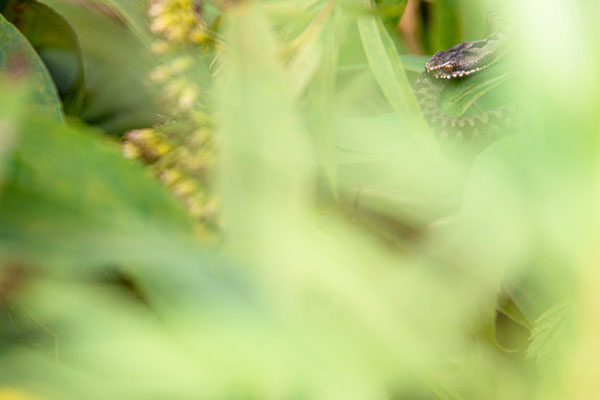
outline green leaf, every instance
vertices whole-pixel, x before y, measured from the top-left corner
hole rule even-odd
[[[77,36],[71,25],[58,13],[46,5],[33,1],[11,1],[4,11],[4,16],[19,29],[29,41],[44,62],[52,77],[60,95],[65,113],[74,113],[80,105],[83,98],[85,86],[84,67],[80,44]]]
[[[539,366],[545,366],[550,360],[552,356],[559,346],[569,313],[572,305],[565,303],[555,305],[547,310],[541,315],[536,320],[531,334],[529,347],[527,351],[527,358],[534,359]]]
[[[318,78],[313,87],[311,92],[313,101],[313,128],[317,134],[317,140],[319,151],[318,155],[323,164],[325,169],[325,173],[330,185],[332,193],[336,196],[338,195],[338,175],[334,133],[332,116],[333,114],[333,102],[335,90],[336,74],[336,69],[338,61],[339,41],[336,30],[334,18],[325,28],[323,40],[324,56],[323,62],[317,76]]]
[[[449,213],[460,198],[463,185],[462,179],[455,165],[445,159],[434,165],[424,158],[416,145],[405,132],[406,127],[396,113],[392,113],[368,118],[358,118],[336,119],[334,126],[339,178],[339,184],[342,190],[348,192],[349,200],[359,210],[375,211],[388,216],[388,220],[405,221],[416,221],[426,224]]]
[[[62,121],[62,116],[61,105],[57,93],[56,88],[48,71],[38,55],[24,36],[10,23],[0,14],[0,72],[2,72],[11,80],[17,80],[21,78],[26,78],[32,94],[32,105],[39,108],[58,119]]]
[[[50,391],[59,382],[72,381],[69,370],[76,371],[83,381],[79,390],[96,392],[88,382],[103,377],[114,382],[105,390],[110,398],[143,398],[148,388],[147,380],[130,379],[141,374],[156,382],[155,389],[172,395],[171,385],[176,382],[182,397],[209,390],[200,376],[206,378],[213,390],[227,391],[232,378],[252,376],[268,382],[277,368],[303,355],[285,339],[291,334],[282,330],[279,320],[273,319],[241,276],[226,276],[227,262],[208,259],[206,249],[197,242],[187,217],[169,195],[141,166],[122,158],[116,146],[94,131],[32,118],[23,128],[23,137],[16,150],[14,172],[0,200],[0,269],[14,259],[36,270],[29,284],[35,285],[32,291],[20,291],[16,313],[35,315],[15,327],[44,339],[45,345],[28,349],[9,343],[10,352],[0,351],[0,363],[16,367],[0,376],[26,385],[46,383]],[[118,266],[132,276],[152,304],[152,309],[140,306],[100,285],[83,286],[75,278],[94,279],[105,275],[107,265]],[[44,357],[59,361],[51,369],[51,379],[45,373]],[[58,277],[63,281],[40,286],[41,276]],[[7,338],[0,335],[0,350]],[[282,373],[292,375],[291,369],[284,368]],[[148,357],[157,362],[140,362]]]
[[[532,329],[532,324],[527,316],[525,311],[519,303],[513,294],[514,289],[506,287],[504,289],[503,298],[499,299],[500,300],[497,306],[499,311],[516,323],[529,330]]]
[[[75,30],[82,47],[86,76],[86,94],[81,110],[77,113],[77,117],[111,134],[119,135],[132,129],[152,126],[158,109],[155,100],[158,87],[149,85],[147,81],[151,70],[163,60],[153,55],[143,41],[135,34],[130,25],[124,24],[117,14],[106,13],[106,7],[80,2],[66,2],[58,0],[44,0],[44,2],[56,10],[70,22]]]
[[[401,18],[404,13],[407,4],[407,0],[391,0],[389,1],[377,1],[377,14],[383,18],[392,22],[397,22],[398,19]]]
[[[423,72],[425,67],[425,63],[429,60],[430,56],[422,56],[410,54],[400,54],[399,56],[405,71],[419,74]],[[339,66],[338,70],[343,71],[364,71],[369,69],[369,64],[352,64],[350,65]]]
[[[433,137],[429,131],[407,78],[398,51],[379,17],[367,14],[358,17],[357,21],[363,48],[372,71],[381,89],[395,111],[407,126],[409,132],[417,143],[421,144],[428,152],[437,147]],[[369,0],[362,0],[365,5],[369,5]]]
[[[220,345],[226,361],[234,358],[226,350],[239,355],[239,350],[228,345],[247,341],[248,326],[254,326],[256,308],[242,279],[235,280],[208,272],[208,251],[196,240],[189,218],[164,188],[153,179],[142,166],[125,159],[119,153],[119,148],[97,132],[31,117],[22,128],[23,136],[15,151],[13,173],[4,186],[4,194],[0,199],[0,269],[15,259],[36,271],[29,283],[39,285],[42,276],[60,277],[62,288],[37,287],[31,292],[21,291],[16,313],[29,312],[36,316],[17,324],[16,328],[47,337],[48,345],[29,350],[12,345],[10,355],[0,351],[3,364],[8,358],[16,368],[10,372],[11,378],[22,382],[33,373],[27,370],[27,361],[49,355],[60,360],[51,374],[60,381],[69,379],[68,366],[88,379],[96,380],[101,369],[115,363],[106,373],[118,380],[107,391],[142,393],[148,385],[128,378],[141,372],[157,381],[172,373],[184,392],[201,390],[194,379],[177,380],[187,373],[195,377],[199,368],[207,375],[222,379],[231,376],[231,369],[222,367],[219,359],[209,363],[195,351],[181,351],[181,340],[197,336],[199,323],[204,336],[196,346],[206,353]],[[157,321],[156,314],[108,291],[105,286],[81,287],[81,278],[98,280],[110,269],[106,266],[117,266],[135,280],[162,318]],[[254,346],[241,345],[252,362],[243,363],[246,369],[255,368],[259,350]],[[45,375],[42,367],[35,363],[36,382],[56,382]],[[138,364],[149,352],[163,362]],[[236,326],[229,330],[221,325],[225,318]],[[238,337],[223,340],[223,329]],[[161,390],[167,391],[173,380],[165,379]],[[125,342],[131,342],[126,353],[118,348]],[[270,364],[279,366],[285,356],[277,352],[278,362]],[[94,391],[94,387],[83,384],[80,389]],[[42,292],[54,299],[49,303]],[[218,383],[217,388],[226,388],[226,384]]]
[[[5,82],[1,82],[0,85],[0,190],[6,174],[10,169],[10,156],[19,136],[19,124],[22,117],[24,106],[27,99],[27,92],[24,87],[18,87],[16,88],[8,86]]]
[[[259,372],[265,376],[276,367],[290,363],[290,355],[298,356],[286,338],[290,334],[283,331],[271,317],[247,296],[241,296],[225,284],[211,288],[210,281],[199,279],[205,271],[196,264],[196,268],[163,268],[163,286],[170,286],[171,292],[159,296],[172,307],[155,312],[158,307],[145,307],[120,293],[116,287],[74,280],[38,279],[28,283],[30,288],[19,295],[18,306],[11,308],[13,325],[8,327],[35,338],[35,346],[24,346],[7,340],[7,334],[0,336],[0,362],[12,368],[3,369],[0,380],[48,395],[40,398],[89,399],[123,398],[134,399],[147,398],[149,391],[183,399],[192,399],[196,394],[214,390],[220,394],[229,390],[228,379],[235,375],[243,377]],[[153,287],[147,286],[145,294],[159,297]],[[173,282],[170,278],[179,276],[179,281]],[[214,393],[216,398],[228,397]],[[109,379],[110,385],[103,384]],[[177,267],[182,265],[175,260]]]
[[[425,34],[429,36],[426,43],[431,43],[432,49],[429,49],[433,52],[448,48],[461,41],[460,38],[460,22],[458,18],[456,7],[449,1],[440,1],[435,2],[434,9],[431,18],[432,27],[426,30]]]
[[[324,37],[329,24],[331,24],[331,15],[334,8],[334,3],[330,3],[316,15],[312,23],[301,33],[295,39],[289,47],[299,46],[289,63],[289,73],[292,84],[292,90],[294,94],[299,95],[303,93],[307,86],[313,79],[323,61],[324,56],[333,54],[323,50],[324,44]]]
[[[148,3],[146,0],[92,0],[95,2],[105,4],[118,12],[127,22],[132,30],[141,41],[146,45],[150,45],[153,39],[153,38],[148,29],[149,24],[147,15]]]
[[[479,98],[493,89],[498,87],[506,82],[510,75],[509,73],[501,71],[497,68],[492,67],[465,79],[451,80],[445,82],[445,86],[440,95],[439,106],[442,111],[450,115],[459,116],[463,115]]]
[[[410,54],[400,54],[400,58],[405,70],[408,71],[421,74],[424,71],[426,62],[429,60],[430,56],[422,56]]]
[[[337,196],[337,164],[335,154],[335,145],[332,119],[339,48],[339,40],[338,33],[340,29],[334,2],[329,2],[324,9],[317,14],[313,23],[305,31],[304,35],[308,34],[304,44],[298,51],[292,62],[293,69],[290,78],[295,84],[294,92],[298,92],[297,86],[303,84],[302,88],[306,90],[306,96],[303,100],[307,107],[307,119],[309,129],[313,132],[316,140],[319,160],[324,167],[324,172],[329,183],[330,190]],[[307,64],[313,68],[306,68]]]
[[[192,240],[192,228],[188,217],[160,184],[150,177],[142,167],[122,157],[117,146],[106,142],[97,132],[63,125],[42,119],[30,117],[21,127],[21,140],[15,150],[12,176],[5,183],[3,196],[0,200],[0,248],[10,252],[15,251],[34,258],[45,254],[45,260],[57,257],[79,261],[88,265],[116,263],[120,260],[144,260],[155,263],[173,244]],[[170,238],[164,242],[163,234]]]

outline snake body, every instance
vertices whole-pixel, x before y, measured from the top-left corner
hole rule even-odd
[[[460,43],[447,50],[438,52],[426,63],[425,69],[415,82],[414,90],[424,116],[437,135],[442,139],[451,138],[470,140],[484,139],[514,124],[514,104],[501,105],[493,109],[477,114],[469,116],[455,116],[444,113],[440,106],[441,94],[447,84],[452,80],[466,80],[502,60],[506,54],[507,30],[505,22],[502,27],[486,38],[481,40]]]

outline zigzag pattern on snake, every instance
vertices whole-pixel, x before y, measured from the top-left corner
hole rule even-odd
[[[424,116],[438,137],[442,139],[455,139],[471,140],[484,139],[514,125],[515,106],[509,103],[473,116],[454,116],[446,114],[440,108],[441,93],[449,80],[466,80],[483,70],[497,63],[505,57],[506,53],[507,32],[509,25],[504,21],[500,21],[500,27],[493,34],[482,40],[460,43],[447,50],[436,53],[426,64],[425,70],[419,77],[414,85],[414,90]],[[500,18],[492,14],[490,21],[497,26]]]

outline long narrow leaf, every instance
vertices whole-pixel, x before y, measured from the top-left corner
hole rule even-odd
[[[417,143],[422,144],[424,148],[435,149],[435,142],[420,111],[418,104],[406,77],[402,62],[395,46],[379,17],[367,14],[358,17],[358,26],[364,50],[373,73],[381,89],[397,114],[407,123],[410,133]],[[368,7],[370,1],[364,0],[363,3]]]

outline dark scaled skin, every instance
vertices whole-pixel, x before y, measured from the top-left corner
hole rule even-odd
[[[460,43],[447,50],[438,52],[426,63],[425,70],[417,80],[414,86],[415,93],[424,116],[438,137],[444,139],[481,140],[485,138],[493,139],[495,135],[513,124],[514,105],[506,105],[469,117],[464,116],[458,117],[444,114],[440,109],[438,104],[441,93],[446,84],[445,79],[465,79],[469,76],[496,63],[505,56],[505,35],[501,33],[496,33],[482,40]]]
[[[425,70],[419,77],[413,87],[422,112],[436,136],[441,139],[457,140],[463,140],[471,142],[488,143],[498,138],[498,135],[515,126],[516,120],[516,112],[514,103],[505,104],[478,114],[466,116],[453,116],[444,113],[440,106],[441,94],[450,82],[446,80],[465,80],[471,75],[491,66],[503,59],[507,54],[509,46],[509,37],[511,30],[511,16],[503,7],[503,2],[498,1],[491,5],[488,15],[488,20],[492,33],[485,39],[460,43],[444,51],[437,52],[426,64]]]
[[[462,78],[481,70],[493,64],[501,58],[503,54],[499,51],[501,38],[498,34],[482,40],[460,43],[447,50],[438,52],[426,63],[426,72],[437,78],[446,79],[451,79]]]

